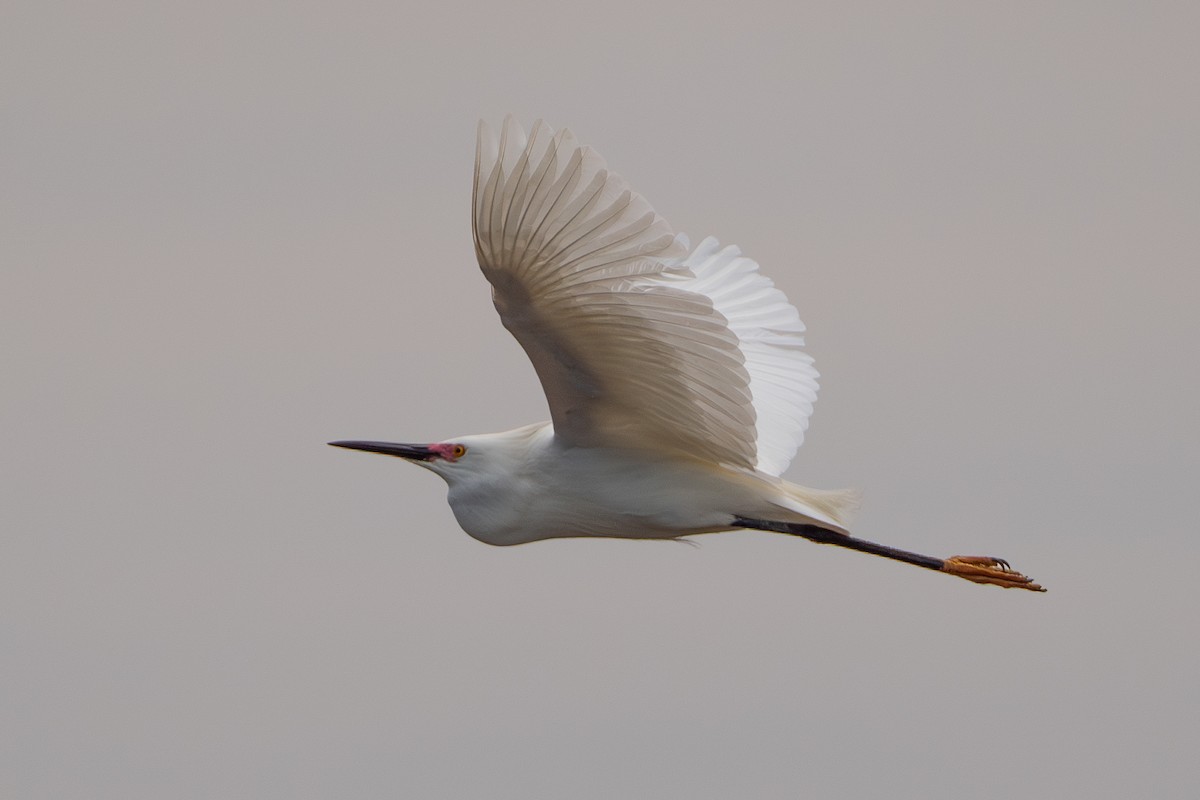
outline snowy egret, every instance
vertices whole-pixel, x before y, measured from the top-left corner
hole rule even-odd
[[[448,485],[448,501],[459,524],[470,536],[493,545],[511,545],[558,537],[609,537],[662,539],[743,528],[780,532],[890,558],[978,582],[1041,591],[1040,586],[995,557],[929,557],[854,538],[846,528],[856,493],[808,489],[780,479],[801,442],[816,398],[818,374],[803,347],[803,326],[796,311],[751,260],[707,237],[694,249],[593,151],[564,129],[556,132],[540,121],[527,133],[509,116],[497,138],[483,121],[478,132],[473,197],[473,225],[476,253],[502,321],[530,357],[547,396],[551,420],[505,432],[462,436],[431,445],[339,440],[331,445],[401,457],[440,475]]]

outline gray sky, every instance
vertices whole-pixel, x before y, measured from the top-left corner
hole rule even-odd
[[[1200,16],[1194,3],[727,3],[617,2],[599,4],[267,3],[8,3],[0,36],[0,345],[3,502],[0,506],[0,793],[9,798],[663,797],[1194,797],[1200,743],[1196,483],[1200,468],[1196,311],[1200,188]],[[741,245],[801,309],[823,385],[811,430],[787,477],[812,486],[865,488],[859,535],[921,552],[1001,554],[1051,589],[1043,596],[984,588],[882,560],[755,531],[705,537],[698,548],[658,542],[554,541],[507,549],[488,548],[457,530],[438,478],[395,461],[325,447],[332,438],[427,440],[512,427],[547,416],[533,371],[495,317],[470,244],[468,210],[475,121],[508,113],[575,129],[681,230]]]

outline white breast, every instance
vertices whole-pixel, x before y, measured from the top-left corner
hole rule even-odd
[[[503,467],[449,480],[448,501],[461,527],[470,535],[489,544],[508,545],[559,537],[596,536],[631,538],[673,538],[680,535],[726,529],[731,521],[730,485],[707,465],[687,461],[655,459],[646,453],[594,448],[565,448],[548,435],[532,441],[524,454]]]

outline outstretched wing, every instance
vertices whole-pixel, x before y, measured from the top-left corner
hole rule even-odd
[[[685,289],[708,297],[736,337],[750,380],[749,387],[756,416],[755,431],[756,468],[777,477],[786,469],[802,442],[816,400],[819,374],[813,365],[813,359],[804,350],[804,326],[796,310],[770,280],[759,272],[757,262],[741,256],[737,246],[720,247],[716,239],[708,237],[682,262],[696,277],[681,285]]]
[[[529,355],[546,392],[556,436],[573,445],[666,449],[717,462],[780,474],[800,443],[817,387],[810,357],[801,352],[803,328],[795,311],[750,260],[707,239],[689,256],[686,242],[590,148],[579,146],[573,135],[536,122],[528,136],[510,117],[506,119],[498,141],[482,121],[479,128],[473,201],[473,224],[477,256],[503,322]]]

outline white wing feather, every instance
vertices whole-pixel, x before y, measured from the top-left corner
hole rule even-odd
[[[477,256],[504,324],[528,353],[546,393],[556,436],[573,445],[670,449],[690,456],[779,475],[801,442],[817,388],[812,359],[801,351],[803,327],[795,311],[750,260],[708,238],[689,256],[686,242],[590,148],[580,147],[572,134],[536,122],[528,136],[511,118],[506,118],[499,140],[480,122],[473,199],[473,225]]]
[[[750,389],[756,416],[756,469],[779,477],[788,466],[802,442],[816,400],[819,374],[813,365],[813,358],[803,351],[805,327],[795,309],[769,279],[758,272],[758,263],[741,256],[736,245],[721,249],[716,239],[708,237],[682,262],[696,277],[679,287],[708,296],[716,311],[724,316],[738,341],[750,379]]]

